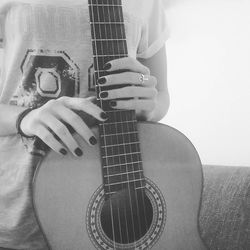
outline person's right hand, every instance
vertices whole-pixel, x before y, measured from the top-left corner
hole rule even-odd
[[[66,155],[68,150],[72,152],[76,156],[82,156],[83,152],[65,124],[69,124],[89,145],[96,145],[97,140],[93,133],[80,116],[76,114],[73,110],[83,111],[100,121],[104,121],[108,118],[105,112],[91,101],[91,98],[83,98],[61,97],[60,98],[48,101],[48,102],[39,108],[33,110],[25,116],[21,122],[20,127],[24,134],[31,136],[37,136],[47,144],[50,148],[59,153]],[[57,136],[60,140],[56,139]]]

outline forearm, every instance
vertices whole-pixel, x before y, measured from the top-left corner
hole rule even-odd
[[[0,104],[0,136],[4,136],[13,135],[17,133],[16,126],[16,121],[18,116],[22,111],[26,109],[25,107],[21,107],[13,105]]]
[[[169,97],[168,91],[160,91],[158,94],[156,101],[156,105],[153,111],[149,114],[148,121],[157,122],[161,120],[166,114],[168,111],[170,102]]]

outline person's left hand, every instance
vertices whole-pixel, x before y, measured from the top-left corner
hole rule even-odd
[[[122,70],[127,72],[111,74],[98,79],[98,83],[101,85],[110,86],[110,85],[131,84],[128,86],[121,86],[121,88],[114,89],[100,92],[100,98],[104,100],[110,100],[110,106],[114,109],[130,109],[136,111],[137,118],[144,120],[148,120],[152,111],[155,109],[156,105],[158,91],[156,90],[157,81],[156,77],[150,75],[150,70],[135,59],[130,57],[127,57],[119,59],[113,60],[107,63],[105,69],[108,72],[118,71]],[[126,100],[119,100],[124,99]]]

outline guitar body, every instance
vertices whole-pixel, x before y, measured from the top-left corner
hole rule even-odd
[[[199,235],[198,224],[198,217],[202,186],[202,173],[200,159],[195,149],[188,139],[175,129],[164,125],[148,123],[139,123],[138,127],[140,139],[144,172],[146,180],[144,204],[148,224],[134,239],[127,242],[122,237],[114,239],[105,220],[109,217],[105,210],[107,203],[111,203],[113,198],[108,201],[104,196],[99,146],[89,147],[80,138],[76,138],[84,150],[83,158],[77,158],[69,155],[64,157],[53,152],[49,153],[36,171],[33,184],[33,198],[34,206],[38,220],[51,249],[56,250],[126,249],[187,250],[200,250],[205,249]],[[114,197],[122,203],[126,196],[122,191]],[[132,234],[128,224],[127,234]]]

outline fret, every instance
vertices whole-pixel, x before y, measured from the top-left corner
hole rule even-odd
[[[105,134],[106,135],[119,134],[133,133],[137,132],[137,127],[135,122],[126,122],[126,124],[121,122],[114,124],[105,124],[105,123],[100,125],[99,128],[100,134],[101,136]]]
[[[132,181],[142,180],[144,178],[143,171],[132,171],[134,172],[120,174],[114,175],[109,175],[105,177],[104,178],[104,183],[108,185],[112,185],[116,183],[118,183]]]
[[[133,132],[124,132],[120,133],[108,134],[104,133],[106,134],[101,135],[101,137],[112,136],[123,136],[132,135],[136,135],[137,137],[138,133],[139,132],[135,131]]]
[[[126,174],[130,172],[143,171],[142,167],[142,163],[140,162],[132,162],[134,163],[120,164],[119,164],[111,166],[111,165],[107,167],[107,166],[103,168],[103,174],[104,176],[113,175],[119,175]]]
[[[123,17],[124,16],[120,14],[122,9],[122,6],[117,5],[117,6],[102,5],[89,5],[90,19],[90,23],[122,23],[124,22]]]
[[[115,22],[90,22],[90,24],[98,25],[105,24],[109,25],[114,24],[118,24],[122,25],[125,23],[117,21]]]
[[[115,135],[106,135],[102,137],[100,137],[100,142],[101,140],[102,145],[121,144],[128,144],[132,142],[138,142],[139,140],[139,138],[138,133],[134,133],[132,134],[128,134],[127,136],[123,136],[123,134]]]
[[[89,4],[89,6],[108,6],[105,4]],[[109,4],[110,7],[117,6],[123,6],[120,4]]]
[[[120,167],[124,166],[129,168],[130,166],[131,168],[132,169],[139,170],[135,168],[139,168],[140,170],[142,162],[143,161],[136,161],[134,162],[127,164],[115,164],[111,165],[113,164],[105,165],[104,164],[103,169],[108,169],[110,171],[114,171]],[[133,170],[129,170],[127,171],[131,171]]]
[[[143,185],[139,187],[134,188],[134,190],[142,190],[145,189],[146,186],[145,185]],[[108,191],[106,191],[106,195],[113,195],[113,194],[116,194],[118,191],[108,192]],[[120,191],[120,190],[119,190]]]
[[[88,3],[91,4],[98,5],[96,4],[100,5],[98,4],[105,5],[113,5],[117,4],[121,5],[122,4],[122,0],[88,0]]]
[[[123,144],[112,146],[114,145],[106,147],[104,146],[101,147],[101,155],[105,156],[108,155],[129,154],[135,152],[136,152],[141,153],[139,152],[138,152],[140,147],[139,142],[135,143],[125,144]]]
[[[135,147],[139,146],[139,142],[135,142],[127,144],[122,143],[124,144],[119,144],[104,146],[105,145],[101,146],[101,150],[105,150],[114,149],[116,147],[124,147],[122,148],[126,147],[125,148],[130,146],[134,146]]]
[[[108,55],[106,56],[117,54],[127,54],[127,46],[125,41],[123,40],[115,40],[117,41],[111,40],[107,40],[105,41],[93,41],[92,44],[93,49],[94,53],[94,57],[96,55]]]
[[[139,142],[139,138],[138,134],[132,135],[131,134],[127,136],[117,135],[119,136],[112,136],[106,135],[108,136],[102,137],[100,139],[101,145],[103,145],[108,146],[112,144],[112,145],[121,144],[127,144],[137,142]]]
[[[98,23],[91,23],[91,29],[92,39],[124,39],[126,38],[125,33],[125,28],[124,24],[120,23]]]
[[[117,193],[119,191],[121,190],[110,192],[106,191],[106,195],[113,195]],[[142,186],[134,188],[134,190],[141,190],[145,189],[145,187],[147,186],[143,185]]]
[[[125,41],[127,40],[123,38],[113,39],[105,39],[101,38],[99,39],[91,39],[93,42],[98,41]],[[97,57],[100,55],[97,55],[93,57]],[[114,55],[112,56],[116,56],[118,55]],[[107,54],[106,56],[108,56]]]
[[[118,174],[106,175],[104,175],[104,178],[111,178],[115,176],[129,175],[133,174],[142,173],[144,172],[141,170],[137,170],[139,171],[134,171],[122,173],[119,172]]]
[[[133,189],[133,190],[143,188],[141,187],[145,186],[145,179],[141,179],[143,180],[139,180],[131,181],[130,183],[130,181],[122,183],[118,183],[113,185],[106,185],[104,186],[104,190],[107,192],[118,192],[118,191],[130,188]]]
[[[142,182],[146,179],[143,178],[139,178],[141,179],[131,180],[123,181],[114,183],[104,184],[104,186],[112,186],[116,185],[129,184],[135,184],[137,182]]]
[[[129,156],[137,157],[140,153],[141,152],[130,152],[128,153],[118,154],[110,155],[102,156],[102,160],[103,158],[104,160],[110,158],[118,157]]]
[[[132,163],[137,162],[142,160],[140,154],[132,154],[130,155],[124,155],[109,157],[102,157],[102,160],[103,166],[114,165],[124,164],[128,163]]]
[[[123,124],[124,124],[124,121],[120,121],[116,122],[108,122],[106,124],[106,122],[102,124],[109,125]],[[131,121],[126,122],[128,123],[132,123],[136,124],[137,122],[137,120],[133,120]]]

